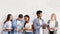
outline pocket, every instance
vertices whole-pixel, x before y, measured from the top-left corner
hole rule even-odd
[[[38,26],[38,23],[35,24]]]

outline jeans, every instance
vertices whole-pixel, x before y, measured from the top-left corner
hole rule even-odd
[[[54,31],[49,31],[49,34],[54,34]]]
[[[8,34],[12,33],[10,32],[9,30]]]
[[[25,32],[25,34],[33,34],[33,32]]]

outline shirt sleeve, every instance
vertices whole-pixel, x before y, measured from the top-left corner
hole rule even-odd
[[[39,26],[36,20],[33,21],[34,29],[40,29],[40,24]]]
[[[47,25],[48,28],[49,26],[50,20],[48,20]]]

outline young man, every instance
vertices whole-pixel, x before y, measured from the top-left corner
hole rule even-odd
[[[22,13],[21,15],[20,13],[17,19],[13,21],[13,32],[14,30],[13,34],[22,34],[24,25],[23,17]]]
[[[33,23],[34,27],[34,34],[43,34],[43,28],[45,28],[45,23],[43,19],[42,18],[42,11],[40,10],[36,12],[37,17],[38,18],[34,19]]]

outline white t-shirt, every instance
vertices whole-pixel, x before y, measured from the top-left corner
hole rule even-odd
[[[50,27],[50,28],[54,28],[55,26],[55,21],[50,21],[50,25],[49,23]]]
[[[55,21],[50,21],[50,25],[49,23],[50,28],[54,28],[55,26]],[[51,31],[53,31],[52,29]]]
[[[34,23],[30,22],[28,23],[26,23],[25,27],[29,29],[32,29],[32,24]],[[31,32],[33,31],[26,30],[26,32]]]
[[[17,21],[17,25],[20,25],[18,24],[22,25],[20,23],[22,22],[18,20]],[[21,26],[17,26],[17,29],[21,28],[19,27]]]
[[[43,30],[41,26],[40,29],[40,34],[43,34]],[[43,25],[41,18],[39,21],[40,25]]]
[[[7,25],[7,28],[10,28],[8,29],[12,28],[12,22],[11,21],[7,21],[5,24],[5,28]]]
[[[42,25],[43,25],[41,18],[39,21],[41,26]]]

